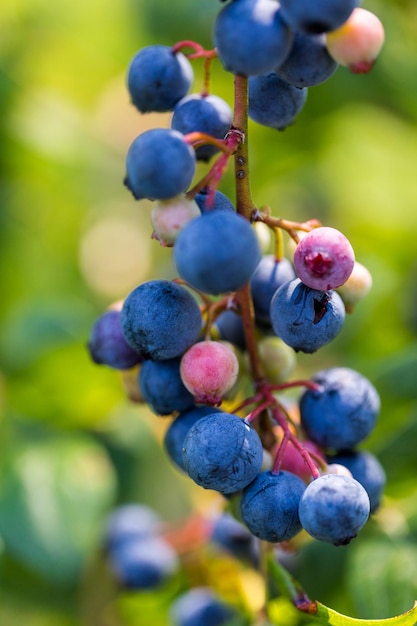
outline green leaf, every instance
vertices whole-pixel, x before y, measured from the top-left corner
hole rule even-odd
[[[333,610],[318,602],[316,602],[317,612],[313,617],[321,624],[331,626],[414,626],[417,622],[417,603],[407,612],[397,616],[385,619],[380,619],[364,620],[350,617],[340,614]]]
[[[75,582],[90,551],[95,548],[99,539],[103,516],[114,500],[115,482],[113,470],[103,449],[87,437],[66,436],[21,444],[11,451],[3,467],[0,488],[0,531],[7,550],[26,566],[39,573],[52,582],[60,584],[71,584]]]

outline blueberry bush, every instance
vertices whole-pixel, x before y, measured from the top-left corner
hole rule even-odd
[[[0,340],[3,404],[0,498],[0,618],[7,624],[113,626],[248,626],[380,624],[406,626],[417,623],[417,576],[415,475],[416,385],[415,257],[411,240],[415,227],[415,89],[409,80],[417,61],[412,4],[321,0],[314,5],[304,0],[242,0],[160,3],[53,6],[39,0],[36,7],[21,2],[0,12],[7,36],[1,44],[2,230],[1,258],[5,289]]]

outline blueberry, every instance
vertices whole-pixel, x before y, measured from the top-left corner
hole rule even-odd
[[[323,370],[315,374],[312,380],[320,386],[317,390],[306,390],[300,400],[300,411],[301,423],[308,437],[324,448],[340,450],[352,448],[369,435],[375,424],[380,408],[380,400],[377,392],[369,380],[353,369],[341,367],[336,367]]]
[[[332,76],[338,67],[338,63],[329,55],[326,45],[326,39],[324,34],[312,35],[301,33],[295,33],[293,43],[289,54],[282,64],[275,70],[279,77],[298,88],[314,86],[322,83]]]
[[[160,528],[161,521],[156,512],[147,505],[133,503],[121,505],[114,510],[108,518],[106,525],[104,541],[105,545],[108,549],[113,550],[130,541],[140,539],[145,539],[156,534]]]
[[[185,438],[191,427],[201,418],[220,411],[216,408],[205,406],[199,406],[183,412],[172,421],[165,433],[164,442],[165,449],[171,459],[181,470],[185,471],[183,460],[183,447]]]
[[[182,381],[180,374],[180,367],[181,357],[162,361],[152,361],[148,360],[144,362],[139,371],[139,383],[140,391],[145,402],[150,405],[153,412],[159,415],[168,415],[176,411],[183,411],[194,406],[194,399],[192,394],[187,390]]]
[[[337,546],[347,544],[357,535],[368,519],[370,511],[370,505],[369,498],[364,488],[354,479],[343,475],[328,474],[313,480],[306,488],[301,498],[299,506],[299,515],[302,526],[315,539],[331,543]]]
[[[351,450],[341,452],[328,458],[328,463],[337,463],[346,467],[351,473],[354,479],[358,481],[365,489],[369,495],[371,513],[373,513],[379,508],[386,481],[386,475],[382,466],[376,457],[371,453],[367,451],[355,451]]]
[[[346,21],[353,10],[358,5],[358,0],[313,0],[280,0],[282,17],[295,32],[305,32],[314,34],[331,31],[336,29]]]
[[[209,202],[209,191],[207,188],[203,188],[200,192],[197,193],[194,199],[199,207],[201,212],[202,213],[209,212],[213,210],[222,210],[235,212],[235,208],[231,200],[223,193],[218,190],[215,190],[214,196],[212,205]]]
[[[254,76],[249,78],[249,104],[248,113],[250,118],[258,124],[278,130],[282,130],[294,122],[295,118],[300,112],[306,101],[308,92],[307,88],[298,88],[285,81],[274,71],[268,74],[260,76]]]
[[[215,544],[238,559],[255,566],[258,563],[259,555],[258,543],[253,535],[249,532],[245,526],[229,513],[224,513],[215,519],[210,539]]]
[[[304,481],[290,472],[282,471],[276,474],[267,471],[259,474],[251,484],[242,491],[240,506],[242,519],[252,534],[263,540],[275,543],[289,540],[302,530],[298,514],[298,506],[305,487]]]
[[[98,364],[104,364],[115,369],[125,370],[130,368],[139,363],[143,360],[142,356],[128,344],[123,334],[121,324],[121,312],[117,310],[108,310],[97,319],[92,328],[88,344],[88,350],[93,361]]]
[[[155,360],[163,360],[177,357],[187,350],[197,339],[200,333],[202,322],[200,310],[196,300],[184,287],[165,280],[153,280],[142,284],[131,292],[124,301],[121,319],[123,333],[128,343],[147,358]]]
[[[197,587],[186,592],[176,599],[171,607],[170,614],[173,626],[220,626],[228,624],[232,618],[236,615],[235,610],[219,599],[215,593],[209,588]]]
[[[296,278],[295,272],[292,265],[289,260],[284,258],[278,261],[273,254],[263,256],[253,274],[251,278],[250,285],[253,302],[256,321],[264,325],[271,326],[270,307],[272,299],[277,289],[284,283]]]
[[[295,350],[311,354],[334,339],[342,329],[345,316],[345,308],[339,295],[335,291],[324,292],[315,290],[308,287],[297,278],[282,285],[276,292],[271,302],[270,313],[274,333]]]
[[[263,450],[261,441],[257,432],[242,419],[236,415],[221,412],[199,419],[190,429],[185,439],[183,449],[183,460],[185,469],[195,482],[207,489],[212,489],[225,494],[232,494],[242,489],[250,483],[260,471],[263,458]]]
[[[223,139],[230,129],[232,123],[233,113],[228,103],[218,96],[210,95],[192,94],[180,100],[175,107],[171,122],[171,127],[185,135],[186,134],[197,131],[207,134],[217,139]],[[197,160],[204,161],[208,161],[219,149],[211,144],[204,144],[196,148],[196,154]]]
[[[225,211],[213,211],[207,212],[188,223],[179,234],[174,247],[174,258],[178,273],[187,282],[194,287],[208,294],[217,294],[235,291],[248,282],[261,257],[260,247],[255,232],[248,220],[233,212]]]
[[[109,554],[109,562],[111,571],[121,586],[128,589],[137,590],[153,589],[161,585],[177,571],[179,566],[178,556],[169,544],[161,538],[153,537],[135,538],[116,547]]]
[[[214,30],[214,42],[221,61],[227,71],[247,76],[264,74],[275,69],[285,58],[289,52],[292,40],[292,33],[281,17],[279,4],[273,0],[233,0],[222,9],[216,19]]]
[[[186,191],[192,180],[195,172],[196,160],[194,149],[186,143],[182,134],[175,130],[160,128],[154,128],[146,131],[139,135],[132,143],[129,148],[126,159],[126,172],[125,185],[136,199],[146,198],[160,200],[172,198]]]
[[[245,349],[246,343],[242,319],[241,316],[232,310],[225,310],[217,317],[213,325],[214,332],[219,334],[219,339],[226,341],[242,349]]]
[[[179,100],[187,94],[193,79],[193,72],[191,64],[181,52],[174,53],[170,47],[162,45],[152,45],[139,50],[132,59],[128,69],[127,84],[131,99],[136,108],[143,113],[152,111],[161,112],[172,110]]]

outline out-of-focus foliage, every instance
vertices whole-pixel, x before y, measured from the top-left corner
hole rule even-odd
[[[0,314],[0,533],[3,541],[0,562],[0,624],[42,626],[166,624],[166,606],[178,588],[161,589],[161,596],[120,596],[110,580],[99,545],[105,516],[118,502],[140,501],[153,505],[169,523],[184,519],[195,507],[202,513],[222,503],[192,486],[168,462],[160,444],[167,422],[126,401],[119,373],[91,364],[85,346],[93,321],[108,305],[148,278],[173,276],[171,253],[150,239],[150,206],[136,203],[122,185],[125,153],[132,139],[145,129],[168,124],[168,115],[139,115],[129,103],[125,83],[126,68],[135,51],[147,44],[193,39],[211,47],[211,23],[222,5],[215,0],[120,0],[56,2],[49,0],[16,0],[0,3],[0,252],[2,291]],[[383,507],[351,547],[337,549],[304,540],[293,566],[310,596],[346,613],[368,618],[387,617],[409,609],[417,595],[417,515],[415,442],[417,435],[417,280],[416,276],[417,190],[417,5],[413,0],[367,1],[362,4],[379,15],[386,27],[386,44],[374,69],[368,76],[354,76],[342,67],[325,85],[310,89],[307,104],[295,125],[279,133],[250,124],[251,168],[254,201],[269,205],[275,215],[301,221],[313,217],[342,230],[352,242],[358,259],[373,272],[374,287],[366,300],[360,303],[336,341],[315,355],[298,357],[302,376],[334,363],[354,367],[370,378],[380,392],[383,406],[378,426],[366,445],[385,465],[388,481]],[[196,559],[207,581],[251,610],[260,601],[259,580],[226,560],[210,559],[204,551]],[[213,63],[212,91],[232,102],[232,79]],[[280,610],[286,625],[297,623],[298,617],[283,603]],[[195,91],[201,86],[202,62],[195,61]],[[227,173],[220,189],[232,193],[232,175]],[[199,583],[201,575],[191,568],[191,579]],[[150,622],[138,621],[138,614],[153,616]]]

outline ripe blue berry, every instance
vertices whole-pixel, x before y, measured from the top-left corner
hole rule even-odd
[[[219,412],[198,420],[190,429],[184,441],[183,454],[183,460],[186,471],[195,482],[207,489],[212,489],[225,494],[232,494],[244,488],[254,479],[261,469],[263,454],[262,444],[257,432],[237,415]]]
[[[121,324],[121,312],[118,310],[109,310],[100,316],[96,321],[93,326],[88,344],[88,350],[93,361],[98,364],[104,364],[115,369],[125,370],[130,368],[139,363],[143,360],[141,355],[128,344],[123,334]]]
[[[146,198],[160,200],[172,198],[186,191],[194,176],[196,164],[196,158],[194,149],[186,143],[182,134],[175,130],[160,128],[156,128],[144,132],[135,139],[129,148],[126,159],[126,173],[125,184],[136,199]]]
[[[338,67],[338,63],[331,57],[327,49],[325,35],[321,34],[317,35],[311,35],[303,33],[295,33],[293,43],[289,54],[282,64],[275,70],[279,77],[298,88],[314,86],[322,83],[332,76]]]
[[[214,31],[214,42],[221,61],[226,70],[238,74],[248,76],[264,74],[273,70],[282,63],[289,52],[292,40],[292,33],[281,17],[279,4],[272,0],[233,0],[224,7],[217,16]]]
[[[139,383],[140,391],[145,402],[150,405],[153,412],[159,415],[168,415],[176,411],[183,411],[194,406],[194,399],[192,394],[187,390],[182,381],[180,374],[180,367],[181,357],[162,361],[145,361],[139,371]]]
[[[206,187],[196,194],[194,199],[199,207],[202,214],[214,210],[220,210],[231,211],[235,212],[235,208],[231,200],[223,193],[215,189],[212,205],[210,202],[209,190]]]
[[[352,448],[369,435],[375,424],[380,406],[380,400],[377,392],[369,380],[353,369],[341,367],[336,367],[323,370],[315,374],[312,379],[320,387],[316,390],[306,389],[300,400],[300,409],[301,423],[308,437],[324,448],[340,450]]]
[[[358,3],[358,0],[316,0],[313,2],[310,0],[281,0],[281,9],[283,18],[295,32],[318,33],[328,32],[334,30],[343,24],[348,18]]]
[[[331,543],[337,546],[347,544],[357,535],[368,519],[370,511],[369,498],[364,488],[355,479],[345,476],[333,474],[328,474],[313,480],[306,488],[301,498],[299,506],[299,515],[302,526],[315,539]]]
[[[276,292],[272,300],[270,311],[272,327],[277,336],[297,351],[312,353],[334,339],[341,330],[345,317],[345,311],[343,303],[339,295],[333,291],[328,292],[315,290],[308,287],[297,278],[281,286]]]
[[[130,542],[133,540],[144,539],[155,535],[161,524],[161,520],[155,511],[146,505],[133,503],[119,506],[112,512],[107,521],[105,532],[104,542],[107,549],[112,550],[119,548],[122,544]]]
[[[251,278],[250,285],[253,302],[256,321],[264,325],[271,326],[270,309],[271,301],[277,289],[286,282],[296,278],[295,272],[292,265],[289,260],[284,258],[277,261],[274,255],[270,254],[262,257]]]
[[[370,509],[372,514],[379,508],[386,481],[386,475],[382,466],[376,457],[371,453],[367,451],[358,451],[348,450],[339,453],[328,458],[328,463],[337,463],[346,467],[351,473],[354,479],[358,481],[363,486],[367,492],[370,500]]]
[[[218,96],[210,95],[192,94],[179,101],[175,107],[171,122],[171,127],[185,135],[185,134],[197,131],[207,134],[217,139],[223,139],[231,127],[233,115],[232,111],[228,103]],[[219,149],[211,144],[204,144],[196,148],[196,154],[197,160],[204,161],[208,161]]]
[[[165,280],[153,280],[142,284],[131,292],[124,301],[121,318],[122,330],[127,342],[146,358],[157,360],[170,359],[179,356],[189,348],[197,339],[200,333],[202,322],[199,306],[191,294],[184,287]]]
[[[214,522],[210,540],[218,546],[238,559],[253,565],[257,565],[259,554],[258,543],[253,535],[234,517],[229,513],[224,513],[216,518]]]
[[[299,503],[306,486],[302,479],[289,472],[283,470],[276,474],[268,471],[260,473],[251,484],[242,491],[240,506],[242,519],[252,534],[263,540],[275,543],[289,540],[301,531],[302,527],[299,519],[298,510]]]
[[[185,438],[191,428],[199,419],[220,411],[218,409],[206,406],[199,406],[183,412],[172,421],[165,434],[164,441],[165,448],[170,458],[181,470],[185,471],[183,459],[183,447]]]
[[[174,248],[174,259],[179,275],[192,286],[208,294],[219,294],[237,290],[248,282],[260,259],[261,255],[259,244],[255,232],[248,221],[236,213],[227,211],[212,211],[207,212],[188,223],[183,229],[176,240]]]
[[[175,53],[170,47],[162,45],[152,45],[139,50],[132,59],[128,69],[127,84],[132,102],[140,112],[162,112],[172,110],[179,100],[185,96],[189,90],[193,79],[193,72],[190,62],[181,52]]]
[[[282,130],[294,122],[295,119],[302,109],[306,101],[308,92],[307,88],[299,88],[285,81],[275,72],[276,71],[260,76],[254,76],[249,78],[249,117],[258,124],[278,130]]]
[[[217,597],[217,595],[209,588],[198,587],[190,590],[181,595],[171,606],[170,615],[173,625],[174,626],[226,626],[233,618],[236,614],[234,610]]]
[[[176,572],[179,566],[178,557],[169,544],[161,538],[155,537],[133,539],[118,546],[109,553],[110,569],[121,586],[128,589],[137,590],[152,589],[159,586]]]

